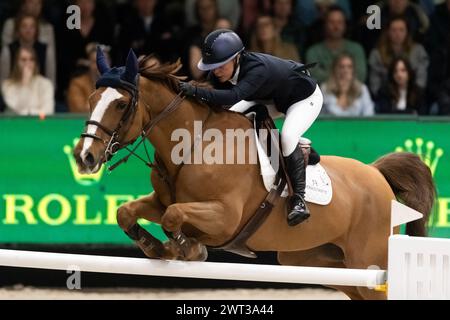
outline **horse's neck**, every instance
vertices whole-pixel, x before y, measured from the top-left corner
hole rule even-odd
[[[182,132],[189,132],[193,141],[194,138],[194,121],[204,121],[208,113],[208,109],[185,99],[180,104],[178,108],[173,112],[169,114],[158,123],[149,134],[147,138],[151,142],[159,156],[168,170],[169,174],[175,172],[177,167],[173,162],[171,158],[172,151],[176,145],[181,141],[172,141],[172,135],[177,130],[185,130]],[[157,115],[162,113],[164,109],[172,103],[177,95],[168,89],[168,88],[161,84],[149,81],[148,87],[143,89],[143,97],[145,102],[148,106],[146,119],[154,119]],[[158,94],[151,94],[156,92]]]

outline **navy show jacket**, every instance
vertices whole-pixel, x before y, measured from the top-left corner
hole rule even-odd
[[[215,89],[202,88],[198,87],[196,97],[217,105],[222,105],[231,106],[242,100],[250,101],[261,100],[273,100],[278,111],[285,113],[290,106],[295,103],[305,99],[312,95],[316,89],[317,85],[315,80],[301,71],[304,65],[294,61],[281,59],[270,55],[259,53],[245,52],[241,55],[240,68],[237,84],[233,85],[228,81],[225,83],[220,83],[211,71],[208,77]]]

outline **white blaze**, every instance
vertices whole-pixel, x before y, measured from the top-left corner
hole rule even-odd
[[[96,106],[92,115],[90,119],[91,121],[95,121],[101,123],[105,113],[112,102],[116,100],[121,98],[123,95],[119,93],[116,89],[111,88],[107,88],[101,95],[101,97]],[[85,138],[83,145],[83,148],[81,154],[81,158],[84,162],[89,149],[91,147],[94,140],[93,138]],[[94,135],[98,127],[94,125],[88,125],[87,133]]]

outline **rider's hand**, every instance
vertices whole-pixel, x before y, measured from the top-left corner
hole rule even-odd
[[[195,96],[196,94],[197,88],[193,85],[187,82],[184,82],[180,81],[179,86],[180,91],[181,91],[187,96]]]

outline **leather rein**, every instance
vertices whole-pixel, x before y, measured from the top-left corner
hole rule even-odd
[[[137,109],[139,98],[139,93],[138,86],[130,85],[124,83],[120,88],[126,90],[131,96],[131,100],[119,122],[115,130],[111,130],[100,123],[96,121],[90,120],[86,121],[86,126],[93,125],[95,126],[105,133],[109,138],[109,140],[105,140],[95,134],[91,134],[86,132],[80,135],[83,138],[91,138],[102,142],[106,146],[103,162],[107,162],[111,160],[114,155],[121,149],[125,149],[130,153],[108,168],[110,172],[117,168],[120,165],[127,162],[129,158],[133,155],[142,161],[148,166],[152,168],[156,166],[151,162],[149,153],[145,143],[145,139],[151,131],[159,122],[178,109],[181,103],[184,99],[181,92],[177,94],[173,100],[153,119],[150,120],[143,128],[140,135],[133,140],[125,142],[120,142],[119,137],[120,139],[119,131],[126,125],[130,118],[134,119]],[[144,144],[145,149],[148,160],[144,159],[137,154],[136,151],[141,144]],[[139,139],[141,139],[139,143],[131,149],[127,147],[133,144]],[[150,108],[145,102],[146,108]]]

